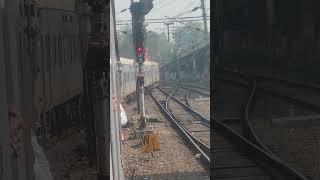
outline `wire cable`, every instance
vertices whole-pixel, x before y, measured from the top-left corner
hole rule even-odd
[[[162,9],[162,8],[167,6],[171,4],[177,0],[171,0],[171,1],[164,5],[158,8],[154,9],[153,9],[148,13],[151,14],[149,13],[157,11],[161,9]]]

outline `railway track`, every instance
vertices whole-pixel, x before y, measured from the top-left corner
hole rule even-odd
[[[320,125],[315,118],[320,115],[318,113],[298,104],[293,104],[280,98],[276,98],[269,94],[257,91],[253,93],[251,102],[248,102],[246,116],[246,120],[251,127],[256,132],[256,136],[251,138],[258,143],[263,142],[269,146],[262,147],[270,153],[286,161],[292,167],[304,174],[308,179],[319,179],[320,176],[319,171],[320,167],[317,163],[317,159],[319,159],[319,155],[318,143],[320,139]]]
[[[230,77],[226,79],[222,78],[224,80],[231,81],[234,83],[242,84],[244,86],[248,86],[247,78],[251,79],[251,80],[255,79],[257,84],[257,90],[267,93],[272,94],[281,98],[306,106],[311,109],[319,111],[320,109],[320,84],[300,82],[292,80],[288,80],[267,76],[247,74],[240,72],[235,72],[228,70],[227,72],[225,69],[225,73]]]
[[[290,119],[309,118],[313,118],[312,114],[317,114],[313,110],[317,109],[316,105],[309,102],[301,97],[289,93],[285,94],[279,90],[267,89],[261,86],[258,86],[256,81],[252,81],[255,83],[249,83],[245,82],[244,77],[238,78],[237,80],[227,79],[223,79],[223,80],[238,86],[252,88],[249,100],[246,105],[244,116],[245,127],[253,133],[247,136],[248,139],[261,147],[271,155],[279,159],[281,158],[286,160],[287,162],[281,160],[285,165],[298,172],[291,167],[293,167],[306,175],[310,179],[317,179],[320,177],[318,171],[320,167],[312,167],[309,161],[314,161],[311,157],[304,154],[313,154],[312,156],[316,159],[318,153],[314,154],[312,148],[312,143],[310,138],[315,139],[317,135],[320,139],[320,136],[313,133],[317,127],[308,128],[309,130],[305,129],[307,125],[299,125],[303,126],[305,131],[312,131],[310,132],[305,132],[294,125],[294,121],[290,122],[289,123]],[[296,88],[310,88],[314,91],[315,87],[311,87],[297,83],[285,82],[287,83],[281,83],[281,87],[285,85]],[[281,124],[282,120],[289,122],[285,127],[279,127],[279,125],[273,125],[274,121],[271,119],[276,119]],[[293,115],[285,109],[292,108],[296,111]],[[286,116],[286,118],[274,118],[274,116],[279,117]],[[299,151],[295,151],[296,148],[300,149]],[[296,129],[294,134],[291,132]],[[267,83],[271,83],[269,79]],[[275,88],[275,84],[271,87]],[[314,141],[313,144],[318,145]],[[267,120],[266,117],[270,117]]]
[[[303,176],[284,164],[280,159],[276,158],[269,154],[261,148],[248,140],[238,132],[233,127],[213,118],[211,118],[210,124],[214,131],[213,138],[209,139],[212,146],[210,150],[213,156],[213,163],[211,176],[215,179],[304,179]],[[190,107],[186,108],[186,104],[182,102],[177,98],[173,96],[176,90],[170,93],[162,91],[158,88],[158,92],[162,92],[160,96],[162,103],[158,102],[159,106],[167,104],[166,106],[162,106],[162,111],[174,120],[174,113],[179,115],[183,108],[177,108],[178,104],[181,106],[184,105],[185,109],[193,110]],[[172,99],[171,103],[175,100],[175,104],[171,104],[168,106],[168,99]],[[184,122],[187,117],[181,116],[180,121]],[[156,95],[152,95],[157,102],[158,93]],[[164,98],[167,102],[162,102]],[[166,98],[163,97],[165,93]],[[195,112],[193,113],[197,114],[199,113]]]
[[[210,96],[210,89],[205,87],[189,84],[183,84],[179,83],[179,84],[173,82],[163,81],[159,84],[168,85],[174,86],[176,87],[180,87],[185,89],[189,89],[194,92],[198,94],[200,94],[204,96]]]
[[[238,89],[234,87],[228,87],[224,89],[219,88],[216,95],[219,96],[219,93],[223,92],[224,94],[229,88],[229,94],[225,95],[225,96],[230,98],[232,101],[228,103],[224,103],[225,107],[228,111],[223,114],[222,117],[228,116],[230,114],[230,110],[229,105],[236,103],[234,101],[239,102],[238,103],[238,108],[237,114],[241,114],[245,116],[240,117],[241,123],[239,123],[239,119],[235,118],[233,119],[229,118],[223,119],[225,123],[233,124],[230,128],[236,132],[240,133],[251,142],[260,148],[273,159],[275,163],[283,169],[281,172],[269,167],[274,167],[274,165],[269,166],[265,166],[265,167],[271,176],[271,179],[307,179],[306,177],[288,165],[288,164],[272,153],[270,153],[269,149],[256,135],[254,129],[248,121],[248,114],[253,101],[254,94],[256,89],[255,88],[251,89],[249,84],[244,84],[240,80],[240,82],[233,83],[237,85]],[[243,97],[247,97],[246,98],[245,104],[241,104],[240,95],[245,94]],[[256,164],[261,167],[260,161]],[[230,96],[230,92],[231,93],[237,96]],[[236,112],[236,108],[233,108],[232,111]],[[238,92],[236,95],[232,90]],[[230,86],[230,81],[228,81],[228,82]],[[239,99],[234,99],[237,97]],[[262,176],[258,178],[263,178]],[[244,107],[243,109],[240,107]]]
[[[209,164],[210,162],[210,127],[209,120],[203,117],[184,104],[185,103],[176,98],[173,99],[173,94],[177,92],[177,88],[170,93],[166,91],[161,88],[157,87],[157,88],[153,90],[151,95],[156,101],[163,111],[172,121],[184,136],[192,145],[197,151],[201,156],[204,161]]]
[[[209,119],[210,119],[210,94],[209,89],[204,88],[202,87],[198,87],[194,85],[179,85],[171,83],[163,83],[165,84],[161,84],[163,88],[170,86],[175,87],[179,87],[180,91],[185,90],[181,95],[177,94],[175,95],[179,95],[180,100],[184,102],[186,102],[184,103],[195,111]]]

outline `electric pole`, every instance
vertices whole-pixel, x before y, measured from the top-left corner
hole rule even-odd
[[[180,49],[180,44],[181,32],[179,32],[178,35],[177,39],[175,40],[177,40],[176,49],[174,52],[175,52],[174,56],[175,56],[177,63],[177,69],[178,67],[177,74],[178,81],[180,84],[181,80],[181,74],[180,70],[181,72],[180,65],[180,59],[177,55],[178,49]]]
[[[170,42],[170,25],[174,24],[171,22],[166,22],[164,24],[167,26],[167,30],[168,42]]]
[[[192,47],[193,61],[193,68],[194,80],[197,80],[196,75],[196,66],[195,51],[194,43],[195,42],[191,41],[192,43]]]
[[[135,2],[131,1],[130,11],[132,15],[132,22],[133,42],[133,46],[135,49],[135,56],[134,58],[136,63],[138,63],[138,70],[137,79],[136,83],[137,83],[136,88],[138,96],[137,97],[137,102],[138,110],[141,116],[141,123],[140,128],[144,128],[146,124],[145,112],[144,101],[144,75],[143,64],[145,60],[145,29],[144,24],[145,16],[153,7],[152,0],[142,0],[139,2]]]
[[[200,0],[201,2],[202,16],[203,17],[204,29],[205,34],[208,34],[207,22],[206,18],[207,20],[206,9],[204,0]]]

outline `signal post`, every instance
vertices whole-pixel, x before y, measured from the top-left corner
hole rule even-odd
[[[140,113],[141,117],[141,123],[140,127],[144,129],[146,122],[145,112],[144,101],[144,77],[143,64],[145,60],[145,46],[144,48],[145,40],[145,31],[144,22],[145,16],[153,7],[152,0],[141,0],[138,2],[133,2],[133,0],[131,2],[130,11],[132,15],[132,22],[133,42],[133,46],[135,49],[135,63],[138,63],[138,69],[136,85],[137,99],[137,104],[138,112]]]

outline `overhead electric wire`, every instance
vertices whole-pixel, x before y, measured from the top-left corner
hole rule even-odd
[[[152,24],[162,24],[165,22],[163,21],[150,21],[152,22],[147,22],[145,23]],[[192,20],[184,20],[184,22],[190,22],[203,21],[202,19],[196,19]],[[130,25],[131,22],[127,23],[119,23],[118,21],[117,25]],[[209,20],[211,19],[206,19]]]
[[[191,3],[190,3],[183,9],[186,9],[192,6],[199,1],[196,1],[192,0]]]
[[[191,7],[198,1],[193,1],[195,0],[191,1],[192,2],[188,4],[184,9],[189,9],[189,7]],[[173,17],[182,16],[179,14],[183,14],[187,12],[185,12],[181,12],[177,15]],[[188,12],[193,10],[191,10],[187,11]]]
[[[172,20],[177,19],[182,19],[180,18],[188,20],[189,19],[194,19],[199,18],[200,19],[203,17],[201,16],[190,16],[188,17],[183,17],[173,18],[175,17],[171,18],[171,17],[168,19],[174,19]],[[145,21],[160,20],[167,20],[167,18],[155,18],[151,19],[145,19]],[[119,20],[116,22],[130,22],[133,20]],[[206,16],[209,17],[211,16]]]
[[[154,7],[160,6],[158,5],[165,3],[163,2],[168,2],[170,0],[165,0],[161,1],[159,3],[155,4],[154,3]]]
[[[150,14],[152,12],[158,11],[160,9],[167,6],[176,1],[177,0],[171,0],[170,2],[160,7],[155,9],[154,8],[148,13]]]
[[[185,26],[190,28],[191,29],[197,30],[198,31],[202,33],[200,34],[207,35],[206,33],[202,32],[202,30],[195,28],[189,25],[184,23],[181,21],[177,21],[177,22],[182,24],[185,25]],[[207,20],[208,20],[208,19],[207,18]],[[209,18],[209,20],[210,20],[210,19]]]

